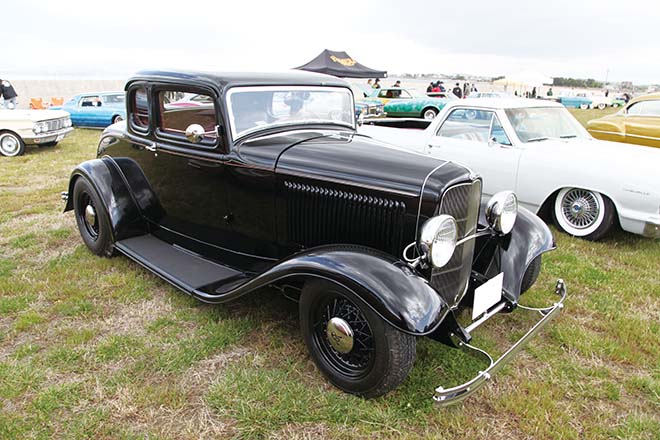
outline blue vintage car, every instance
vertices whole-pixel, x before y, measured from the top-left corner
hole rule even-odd
[[[126,115],[125,96],[125,92],[105,92],[101,93],[91,93],[76,95],[60,107],[51,107],[51,109],[61,109],[67,111],[71,116],[71,121],[74,126],[85,127],[105,127],[125,119]]]
[[[561,96],[556,100],[568,108],[574,108],[589,109],[593,101],[587,97],[581,96]]]

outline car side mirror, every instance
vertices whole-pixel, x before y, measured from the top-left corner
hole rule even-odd
[[[197,124],[192,124],[187,127],[185,134],[188,141],[192,143],[198,143],[202,141],[204,137],[205,133],[204,129],[201,125]]]
[[[498,143],[495,137],[493,136],[494,137],[490,137],[488,141],[488,146],[491,147],[496,146]]]

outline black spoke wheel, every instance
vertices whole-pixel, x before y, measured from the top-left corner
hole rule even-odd
[[[103,256],[112,256],[114,251],[112,233],[109,220],[102,204],[101,200],[93,186],[86,179],[81,177],[76,180],[73,193],[73,202],[76,221],[81,237],[88,248],[95,254]]]
[[[311,357],[321,371],[331,383],[344,391],[366,397],[376,397],[386,393],[395,388],[406,378],[414,363],[416,343],[415,337],[397,330],[386,322],[371,309],[354,299],[350,292],[330,281],[313,280],[306,283],[301,296],[300,305],[301,328]]]

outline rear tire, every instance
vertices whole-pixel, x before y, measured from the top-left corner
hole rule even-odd
[[[19,156],[24,154],[25,150],[25,144],[21,137],[12,132],[0,132],[0,154],[7,157],[14,157]]]
[[[553,220],[560,229],[573,236],[593,241],[599,240],[608,234],[614,226],[616,210],[612,202],[606,197],[597,192],[579,188],[563,188],[557,195],[554,203]]]
[[[110,257],[114,254],[114,241],[109,219],[107,215],[102,202],[96,191],[89,181],[80,176],[75,182],[73,194],[73,205],[76,220],[81,237],[90,251],[96,255]]]
[[[425,108],[422,113],[422,117],[427,120],[432,120],[437,116],[438,112],[435,108]]]
[[[414,336],[399,331],[386,322],[368,307],[354,302],[350,293],[336,284],[323,280],[313,280],[306,283],[302,291],[299,306],[302,332],[312,360],[331,383],[345,392],[369,398],[380,396],[394,389],[405,380],[413,366],[416,354],[416,340]],[[347,324],[352,334],[350,348],[338,349],[337,334],[332,335],[330,321],[336,319]]]
[[[581,104],[579,108],[583,110],[587,110],[589,107],[589,105],[587,104]]]
[[[617,103],[613,103],[612,106],[614,108],[618,108],[619,106],[619,104]]]

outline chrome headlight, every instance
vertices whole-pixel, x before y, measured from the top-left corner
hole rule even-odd
[[[45,132],[44,133],[48,131],[49,127],[47,122],[42,122],[41,125],[41,132]]]
[[[424,224],[421,231],[420,242],[421,251],[432,265],[439,268],[447,264],[453,255],[456,246],[457,236],[457,227],[455,219],[451,216],[445,214],[428,219]]]
[[[508,234],[512,230],[515,223],[518,211],[518,203],[516,195],[510,191],[502,191],[495,194],[488,202],[486,210],[486,217],[489,224],[495,231],[504,234]]]
[[[37,123],[33,124],[33,131],[36,135],[37,134],[41,133],[41,125],[40,123]]]

